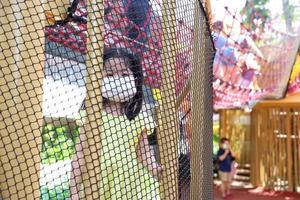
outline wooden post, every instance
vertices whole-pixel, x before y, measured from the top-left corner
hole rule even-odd
[[[287,180],[287,177],[285,177],[286,171],[286,164],[287,166],[286,160],[282,160],[287,158],[281,154],[286,154],[286,149],[284,145],[284,141],[280,138],[276,137],[278,138],[278,143],[279,143],[278,147],[279,161],[278,163],[279,167],[279,176],[280,180]],[[283,118],[282,115],[278,114],[278,117],[279,129],[278,129],[280,134],[282,134],[283,131],[285,131],[284,127],[285,121],[281,119]],[[279,113],[282,112],[282,109],[278,109]],[[281,182],[279,186],[282,187]],[[281,187],[280,189],[282,189]]]
[[[261,117],[262,114],[260,109],[255,109],[252,113],[252,119],[254,119],[250,121],[253,121],[251,132],[252,137],[251,142],[252,143],[251,145],[254,150],[251,159],[251,183],[255,186],[260,186],[261,182],[260,168],[261,154],[261,147],[260,142],[261,138],[260,137],[262,133],[261,119],[262,115]]]
[[[256,186],[257,175],[256,162],[257,162],[255,158],[257,153],[256,152],[257,146],[256,148],[257,143],[256,145],[257,126],[257,111],[255,110],[253,110],[251,114],[251,118],[250,135],[250,145],[252,149],[253,147],[252,153],[250,159],[251,168],[250,169],[250,181],[253,186]]]
[[[227,111],[223,110],[218,111],[220,112],[220,138],[224,137],[225,132],[226,128],[226,124],[227,118],[226,112]]]
[[[293,130],[296,134],[296,140],[297,152],[299,152],[300,150],[300,117],[299,112],[300,114],[300,109],[296,109],[295,107],[294,112],[295,119],[294,128]],[[295,179],[297,180],[296,183],[296,188],[299,187],[300,187],[300,154],[296,154],[296,158],[297,166],[295,169],[297,171],[297,175]],[[296,191],[299,192],[299,190]]]
[[[206,31],[207,31],[206,22],[200,7],[200,1],[194,0],[195,7],[194,20],[194,36],[193,57],[192,90],[192,126],[191,155],[191,191],[190,199],[197,200],[209,200],[213,199],[213,180],[212,151],[213,153],[212,146],[212,117],[212,88],[211,81],[212,75],[211,66],[209,66],[210,59],[209,51],[211,51],[208,46]]]
[[[293,182],[294,184],[293,177],[293,168],[292,151],[292,132],[291,134],[292,129],[291,124],[292,124],[291,117],[291,110],[290,108],[286,108],[285,110],[286,114],[285,123],[286,123],[285,125],[287,136],[287,150],[286,148],[287,154],[287,169],[288,187],[288,191],[292,192],[293,190]]]
[[[0,47],[1,51],[0,58],[0,64],[1,68],[0,73],[0,105],[1,109],[0,120],[0,188],[1,194],[0,199],[39,199],[39,189],[40,151],[42,142],[41,137],[41,130],[43,121],[42,112],[42,89],[44,54],[44,34],[43,30],[45,21],[43,5],[46,2],[42,1],[27,0],[26,1],[8,0],[2,0],[0,10],[0,20],[1,24],[0,29]]]
[[[100,199],[100,183],[101,179],[100,172],[100,154],[101,128],[102,124],[101,119],[102,102],[101,87],[100,83],[102,78],[103,56],[104,42],[102,33],[104,29],[104,10],[103,1],[88,0],[87,6],[89,15],[88,26],[88,39],[87,46],[88,50],[86,63],[88,72],[86,85],[87,91],[86,107],[87,113],[87,120],[85,126],[85,131],[86,141],[83,141],[83,148],[85,164],[82,176],[84,193],[83,199]]]
[[[292,147],[294,152],[298,152],[298,148],[297,141],[298,141],[297,134],[297,130],[295,128],[296,124],[296,120],[295,109],[290,108],[291,116],[291,133],[293,133],[292,138]],[[297,153],[293,153],[292,162],[292,168],[294,175],[293,179],[295,191],[298,185],[298,181],[297,179],[299,176],[298,166],[298,162],[297,158],[298,154]]]
[[[271,160],[272,158],[270,169],[271,167],[271,176],[273,180],[272,179],[271,183],[271,187],[274,188],[275,185],[273,179],[274,180],[276,176],[276,169],[277,171],[276,164],[276,156],[277,154],[275,148],[276,150],[276,132],[275,134],[276,127],[276,123],[274,113],[275,113],[275,109],[273,108],[271,109],[270,110],[269,115],[271,119],[270,118],[271,125],[270,123],[271,128],[270,129],[270,133],[269,137],[271,138],[271,142],[272,144],[270,148],[272,149],[271,156]]]
[[[162,58],[163,64],[162,77],[161,100],[157,115],[158,117],[158,129],[159,129],[157,137],[158,141],[159,153],[161,163],[164,168],[160,183],[160,189],[161,199],[169,200],[178,199],[178,141],[179,127],[177,112],[175,102],[176,104],[175,81],[175,65],[176,43],[175,29],[176,25],[175,10],[176,6],[174,0],[163,1],[162,11],[163,17],[162,25],[163,33],[163,49]]]

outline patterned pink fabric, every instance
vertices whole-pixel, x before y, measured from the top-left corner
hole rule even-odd
[[[144,26],[149,26],[150,32],[148,36],[144,28],[136,25],[126,17],[125,7],[123,5],[121,0],[114,1],[104,0],[104,8],[110,10],[104,18],[104,25],[105,29],[103,34],[104,38],[104,43],[106,47],[126,48],[139,55],[140,55],[145,75],[145,81],[149,86],[157,88],[161,87],[161,72],[162,62],[161,58],[162,40],[161,18],[159,16],[155,16],[150,9],[147,22]],[[46,38],[50,41],[58,43],[66,47],[83,54],[87,53],[87,25],[85,24],[72,21],[63,24],[58,24],[46,27],[45,32]],[[81,0],[75,12],[75,16],[87,16],[86,1]],[[128,37],[128,31],[133,28],[137,29],[139,34],[136,39],[133,40]],[[147,42],[143,43],[138,41],[142,37],[147,38]]]
[[[87,38],[87,25],[85,24],[79,24],[76,22],[69,22],[63,25],[59,25],[49,26],[45,28],[45,35],[48,40],[54,42],[61,44],[66,47],[78,52],[85,54],[87,50],[86,46]]]
[[[177,26],[176,29],[177,31],[176,40],[178,47],[176,57],[176,94],[179,95],[180,93],[187,83],[187,82],[191,75],[192,71],[192,67],[193,47],[193,29],[187,25],[182,21],[179,21]]]
[[[64,24],[58,24],[51,26],[46,27],[45,30],[45,37],[50,41],[55,42],[61,44],[66,47],[78,52],[85,54],[87,50],[86,46],[87,40],[87,25],[83,23],[79,23],[72,21],[71,21]],[[87,17],[86,2],[85,0],[81,0],[75,12],[76,17],[77,16],[83,16]]]

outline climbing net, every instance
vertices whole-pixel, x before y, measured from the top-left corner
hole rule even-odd
[[[221,1],[212,1],[212,21],[214,41],[217,50],[214,62],[214,104],[216,108],[252,107],[257,101],[267,98],[279,98],[284,97],[299,44],[300,37],[299,34],[299,23],[298,16],[300,12],[299,7],[299,2],[294,1],[284,4],[280,1],[273,2],[276,8],[271,8],[271,1],[264,1],[249,0],[226,3]],[[290,9],[291,13],[285,10]]]
[[[193,195],[197,198],[202,194],[204,199],[211,199],[213,189],[208,187],[211,177],[204,171],[212,169],[209,163],[210,155],[201,155],[210,151],[211,128],[210,124],[212,107],[211,100],[211,66],[214,49],[207,16],[201,1],[192,2],[184,0],[166,2],[159,0],[105,0],[101,2],[85,0],[40,1],[28,0],[15,1],[3,0],[0,4],[0,37],[1,42],[0,47],[3,52],[0,56],[1,106],[0,123],[0,199],[150,199],[185,199]],[[192,173],[193,166],[196,173]]]

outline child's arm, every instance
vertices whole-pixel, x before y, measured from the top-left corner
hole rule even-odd
[[[148,139],[147,131],[145,128],[142,133],[140,139],[139,137],[139,142],[137,148],[137,153],[138,159],[149,171],[153,176],[157,178],[159,174],[162,170],[162,166],[161,166],[157,163],[155,158],[151,150],[150,151],[150,147]]]
[[[85,141],[85,135],[80,133],[79,140],[76,144],[75,149],[76,149],[76,153],[73,158],[72,163],[72,168],[70,180],[70,184],[71,200],[78,200],[80,199],[79,190],[81,181],[82,167],[85,163],[84,159],[83,150],[82,145],[83,147],[83,141]]]
[[[218,159],[221,161],[225,160],[225,159],[229,153],[230,152],[227,148],[223,154],[218,156]]]

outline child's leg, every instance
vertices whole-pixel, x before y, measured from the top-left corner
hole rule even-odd
[[[226,187],[226,195],[230,195],[230,190],[233,177],[232,178],[232,174],[230,171],[228,174],[228,179]]]
[[[80,198],[80,185],[82,180],[81,177],[82,173],[81,169],[84,164],[83,153],[82,151],[78,151],[80,152],[76,152],[76,153],[73,160],[72,161],[71,166],[72,164],[72,168],[70,180],[70,185],[71,199],[74,200],[79,200]]]
[[[231,186],[231,181],[229,181],[228,183],[227,181],[226,190],[226,195],[230,195],[231,194],[230,190]]]
[[[222,197],[226,197],[226,193],[227,189],[226,190],[227,186],[227,182],[226,181],[222,181],[221,187]]]
[[[71,162],[72,168],[70,180],[70,185],[71,199],[74,200],[79,200],[80,198],[80,185],[82,181],[81,177],[82,173],[82,166],[86,165],[85,164],[84,156],[83,151],[83,147],[82,145],[83,141],[86,141],[86,138],[84,134],[80,134],[79,139],[80,140],[76,143],[75,150],[76,148],[76,153],[73,157],[72,164]]]

